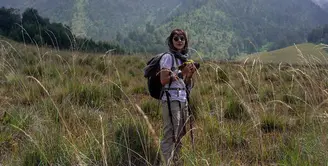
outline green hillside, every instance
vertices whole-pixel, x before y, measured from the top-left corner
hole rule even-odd
[[[310,0],[291,0],[287,1],[283,0],[264,0],[260,1],[256,0],[245,1],[241,0],[181,0],[169,0],[164,2],[160,1],[144,0],[135,1],[129,0],[116,1],[112,0],[105,1],[101,0],[80,0],[68,1],[60,0],[55,2],[48,0],[4,0],[0,4],[9,7],[16,7],[23,10],[27,7],[34,7],[39,10],[41,15],[50,18],[50,20],[63,22],[71,26],[74,33],[83,36],[91,37],[96,40],[116,40],[133,51],[138,52],[151,52],[156,53],[166,50],[164,39],[173,28],[183,28],[187,30],[192,41],[191,46],[195,49],[202,53],[207,57],[225,59],[231,59],[242,53],[253,53],[259,50],[272,50],[285,47],[294,43],[302,43],[306,42],[306,36],[313,28],[323,24],[328,23],[327,17],[328,13],[315,4]]]
[[[248,61],[259,60],[265,63],[280,63],[280,62],[292,64],[306,63],[308,62],[317,63],[328,64],[328,52],[323,49],[327,49],[327,46],[323,45],[316,45],[308,43],[304,43],[277,50],[268,52],[263,52],[245,56],[238,58],[239,61],[244,61],[247,59]]]
[[[302,43],[306,42],[307,34],[315,27],[328,21],[326,18],[327,13],[322,10],[311,2],[307,0],[295,1],[253,1],[249,2],[236,0],[230,1],[208,0],[198,7],[171,19],[171,20],[160,26],[154,26],[154,30],[150,31],[146,28],[145,30],[132,30],[127,37],[120,41],[121,43],[137,50],[154,50],[153,48],[163,51],[165,48],[159,46],[163,41],[157,39],[163,39],[174,28],[181,28],[186,29],[191,40],[191,46],[200,52],[204,54],[204,57],[208,57],[216,59],[232,59],[242,53],[251,53],[264,50],[274,50],[298,43]],[[152,41],[151,44],[147,41]]]
[[[328,21],[324,18],[328,15],[317,6],[313,6],[312,2],[306,0],[296,1],[286,1],[282,0],[274,1],[241,1],[237,0],[225,1],[209,0],[202,7],[176,18],[161,28],[167,31],[175,27],[182,27],[189,30],[195,48],[211,57],[228,58],[242,52],[251,53],[260,50],[275,49],[298,43],[302,43],[306,41],[306,35],[309,31],[311,26],[318,25]]]
[[[238,36],[234,30],[233,31],[232,25],[231,18],[228,13],[221,10],[216,10],[216,6],[212,3],[208,2],[209,3],[191,12],[182,15],[176,18],[170,22],[160,27],[159,31],[160,30],[164,32],[164,34],[169,34],[171,29],[176,27],[180,27],[186,30],[191,40],[191,46],[200,52],[204,52],[206,57],[213,57],[220,58],[224,57],[228,54],[227,49],[231,44],[232,40]]]

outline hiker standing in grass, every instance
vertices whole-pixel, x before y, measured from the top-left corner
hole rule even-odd
[[[160,61],[160,80],[163,87],[163,95],[161,99],[162,103],[162,110],[164,126],[164,134],[163,138],[161,142],[161,149],[167,165],[173,162],[177,162],[179,159],[179,153],[181,146],[181,139],[186,133],[186,126],[188,118],[188,103],[187,96],[190,92],[193,86],[192,77],[196,69],[196,67],[192,64],[188,64],[184,67],[179,69],[182,64],[187,61],[188,42],[186,34],[183,30],[179,29],[174,29],[171,33],[167,39],[167,43],[169,47],[169,52],[163,55]]]

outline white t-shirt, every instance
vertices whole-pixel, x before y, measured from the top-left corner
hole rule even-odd
[[[182,63],[180,59],[176,58],[175,58],[176,60],[173,59],[174,56],[168,53],[167,53],[161,58],[160,63],[160,68],[163,69],[170,69],[171,71],[172,65],[172,60],[174,60],[174,62],[175,70],[173,71],[176,75],[178,72],[178,65],[179,67]],[[169,100],[174,101],[186,102],[187,100],[187,94],[186,90],[168,90],[170,96]],[[180,78],[178,81],[173,81],[170,86],[170,88],[181,88],[181,89],[185,88],[185,84],[183,80],[183,79]],[[163,102],[167,100],[166,93],[164,93],[162,98]],[[164,88],[169,88],[169,83],[165,85]]]

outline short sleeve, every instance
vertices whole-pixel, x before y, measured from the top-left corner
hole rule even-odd
[[[163,69],[171,69],[172,67],[172,56],[170,54],[166,54],[164,55],[163,55],[160,61],[160,68]]]

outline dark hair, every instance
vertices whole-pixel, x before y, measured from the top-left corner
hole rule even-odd
[[[180,52],[183,54],[187,54],[188,52],[188,41],[187,37],[186,32],[181,29],[174,29],[171,33],[169,37],[167,37],[166,41],[168,45],[171,52],[177,52],[177,51],[173,44],[173,37],[176,35],[183,35],[185,38],[185,45],[182,51]]]

